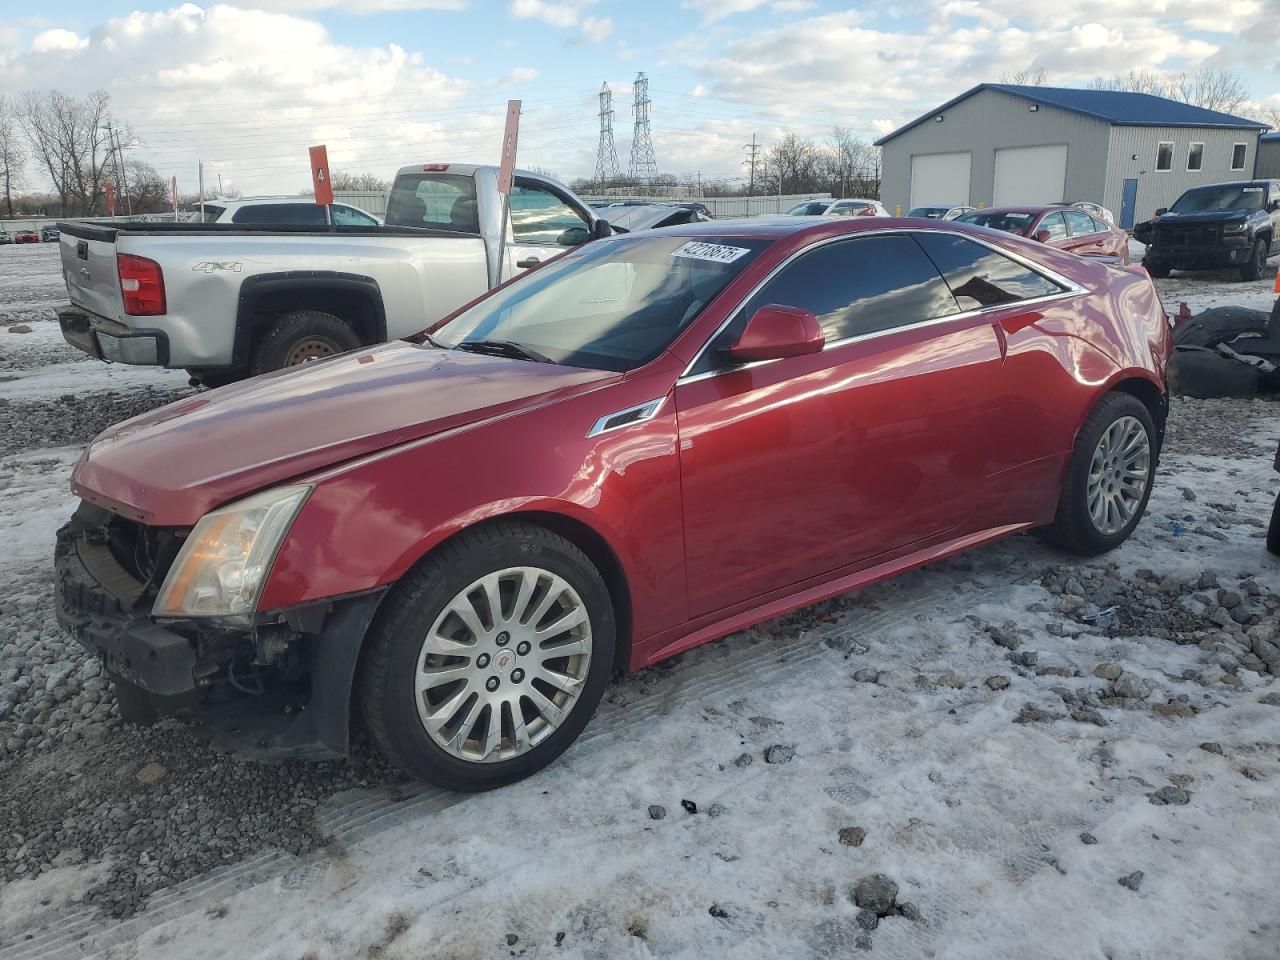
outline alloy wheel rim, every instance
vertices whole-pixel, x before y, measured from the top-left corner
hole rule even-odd
[[[297,365],[310,360],[323,358],[337,355],[340,351],[335,343],[324,338],[316,337],[310,337],[299,342],[291,349],[286,359],[286,366]]]
[[[542,568],[522,566],[503,569],[483,576],[455,595],[437,616],[421,645],[414,677],[414,697],[419,719],[430,738],[451,756],[470,762],[494,763],[518,757],[542,743],[560,727],[575,706],[585,684],[591,660],[592,640],[590,617],[579,593],[563,578]]]
[[[1145,427],[1136,417],[1126,416],[1116,420],[1102,434],[1092,455],[1087,482],[1087,503],[1091,520],[1096,530],[1105,536],[1112,536],[1124,529],[1132,520],[1143,500],[1151,475],[1151,459],[1150,442]]]

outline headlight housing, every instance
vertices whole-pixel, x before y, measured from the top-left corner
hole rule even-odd
[[[208,513],[199,521],[182,546],[158,594],[152,612],[157,617],[246,617],[255,611],[267,575],[282,542],[312,487],[304,485],[292,485],[261,492]]]
[[[1228,222],[1222,226],[1222,232],[1225,234],[1230,234],[1243,233],[1247,228],[1247,223],[1244,221]]]

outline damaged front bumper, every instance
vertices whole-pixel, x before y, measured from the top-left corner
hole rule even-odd
[[[187,713],[207,723],[212,734],[261,757],[300,756],[318,759],[346,755],[349,748],[350,696],[362,641],[385,589],[257,614],[248,623],[213,619],[157,620],[149,614],[156,590],[181,542],[181,531],[157,531],[125,520],[86,502],[58,533],[55,553],[57,621],[82,645],[101,658],[111,680],[161,713]]]

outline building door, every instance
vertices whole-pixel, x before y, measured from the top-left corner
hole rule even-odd
[[[1064,197],[1068,149],[1066,144],[1001,148],[995,151],[994,206],[1006,206],[1039,205],[1062,202]]]
[[[970,196],[971,155],[968,151],[942,154],[914,155],[912,161],[910,192],[910,208],[925,206],[937,206],[948,207],[968,204]]]
[[[1138,181],[1135,177],[1123,181],[1122,199],[1119,226],[1123,229],[1132,229],[1134,225]]]

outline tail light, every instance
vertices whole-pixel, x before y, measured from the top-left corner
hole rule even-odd
[[[128,254],[117,254],[117,262],[125,313],[132,316],[151,316],[165,314],[167,310],[163,275],[160,265],[153,260]]]

